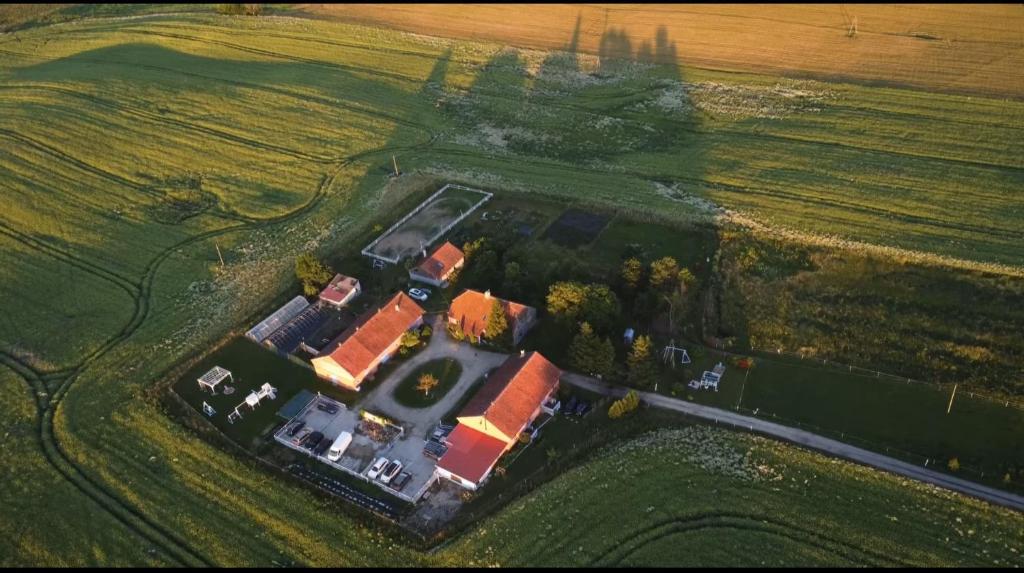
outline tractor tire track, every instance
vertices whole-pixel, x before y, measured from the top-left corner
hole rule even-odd
[[[90,365],[134,334],[149,315],[149,300],[156,274],[163,263],[176,252],[194,243],[236,231],[256,229],[293,220],[316,208],[323,200],[342,169],[354,162],[373,155],[402,149],[407,151],[429,147],[438,138],[430,130],[417,124],[417,128],[429,136],[419,144],[387,146],[355,154],[340,160],[321,181],[312,197],[303,205],[288,213],[262,219],[248,219],[236,225],[209,231],[187,238],[166,249],[149,262],[138,285],[136,310],[132,318],[119,333],[106,341],[60,378],[53,377],[61,382],[46,404],[36,403],[41,409],[39,418],[38,433],[44,454],[47,460],[67,481],[134,532],[163,550],[182,565],[198,564],[208,566],[215,565],[176,534],[153,520],[105,487],[102,481],[87,474],[64,450],[54,432],[53,416],[63,399],[83,373]],[[3,352],[0,359],[17,364],[25,380],[37,388],[37,403],[39,388],[45,389],[38,372]]]
[[[909,566],[894,557],[822,535],[816,531],[805,529],[777,519],[731,512],[711,512],[691,517],[667,519],[653,524],[631,534],[600,555],[591,562],[590,566],[619,566],[627,559],[650,544],[681,533],[717,528],[738,529],[782,537],[803,545],[810,545],[838,556],[858,565],[869,566]]]
[[[327,107],[343,109],[358,114],[383,120],[412,129],[422,129],[421,125],[398,116],[370,108],[352,104],[346,101],[333,98],[297,92],[283,88],[207,75],[178,69],[135,62],[122,62],[99,58],[79,57],[77,61],[107,65],[115,65],[169,73],[212,82],[285,96],[302,102],[319,104]],[[0,49],[0,54],[4,54],[41,60],[46,58]],[[75,91],[42,84],[23,84],[18,87],[31,87],[43,89]],[[94,97],[78,92],[74,93],[88,97]]]
[[[96,264],[81,256],[76,255],[16,230],[0,221],[0,234],[5,236],[32,250],[43,253],[60,260],[100,279],[113,284],[123,290],[133,299],[139,295],[139,285],[127,278]]]
[[[174,126],[187,131],[199,132],[222,140],[256,149],[278,153],[298,159],[321,163],[332,161],[330,157],[309,154],[285,147],[256,140],[211,127],[191,122],[180,120],[157,113],[148,111],[142,108],[112,101],[66,88],[61,88],[53,86],[18,84],[9,84],[0,87],[2,89],[48,90],[84,100],[119,113],[133,116],[160,124]],[[129,183],[126,179],[123,184],[130,184],[139,187],[143,186],[139,183]]]
[[[147,188],[141,183],[121,176],[80,160],[54,147],[25,135],[0,127],[0,135],[32,148],[57,160],[70,165],[81,171],[89,173],[110,182],[154,195],[160,194]],[[5,89],[9,86],[0,86],[0,89]]]

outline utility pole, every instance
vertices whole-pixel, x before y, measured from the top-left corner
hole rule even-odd
[[[222,269],[225,265],[221,252],[218,245],[215,242],[215,246],[220,262]]]
[[[954,387],[947,409],[947,415],[950,413],[952,404],[955,396],[956,391],[958,384],[955,384]]]

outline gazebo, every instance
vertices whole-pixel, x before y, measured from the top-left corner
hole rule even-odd
[[[214,366],[213,368],[197,379],[200,389],[204,387],[209,389],[211,393],[216,394],[216,386],[221,383],[224,379],[230,379],[233,383],[233,378],[231,372],[219,366]]]

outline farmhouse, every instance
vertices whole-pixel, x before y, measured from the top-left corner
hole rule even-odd
[[[561,371],[538,352],[532,352],[509,358],[489,376],[488,380],[460,413],[456,427],[446,439],[448,448],[439,461],[435,471],[438,477],[449,479],[468,489],[475,490],[485,481],[500,457],[514,446],[520,435],[540,414],[543,406],[557,391]]]
[[[330,282],[319,295],[319,299],[325,303],[339,308],[347,304],[360,294],[361,290],[361,285],[357,279],[340,274],[336,274]]]
[[[508,323],[512,333],[513,344],[518,344],[526,333],[535,324],[537,314],[535,308],[525,305],[505,300],[492,296],[489,290],[482,293],[478,291],[468,289],[452,301],[448,313],[448,320],[450,324],[457,325],[469,338],[479,342],[486,329],[487,319],[492,309],[494,301],[498,301],[502,306],[508,319]]]
[[[414,268],[409,270],[409,275],[411,279],[443,288],[448,286],[448,279],[458,268],[462,267],[465,261],[464,253],[450,242],[446,241]]]
[[[405,332],[422,324],[424,310],[405,294],[400,292],[378,308],[365,313],[357,321],[323,349],[320,356],[311,360],[314,369],[318,376],[350,389],[357,390],[364,379],[375,371],[380,364],[387,361],[400,344],[401,337]]]

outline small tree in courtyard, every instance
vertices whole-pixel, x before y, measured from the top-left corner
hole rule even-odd
[[[948,467],[951,471],[955,472],[960,469],[960,464],[959,459],[955,457],[950,459],[948,463]]]
[[[425,396],[429,396],[430,391],[439,384],[439,380],[433,374],[427,373],[423,373],[418,379],[417,389],[424,392]]]

